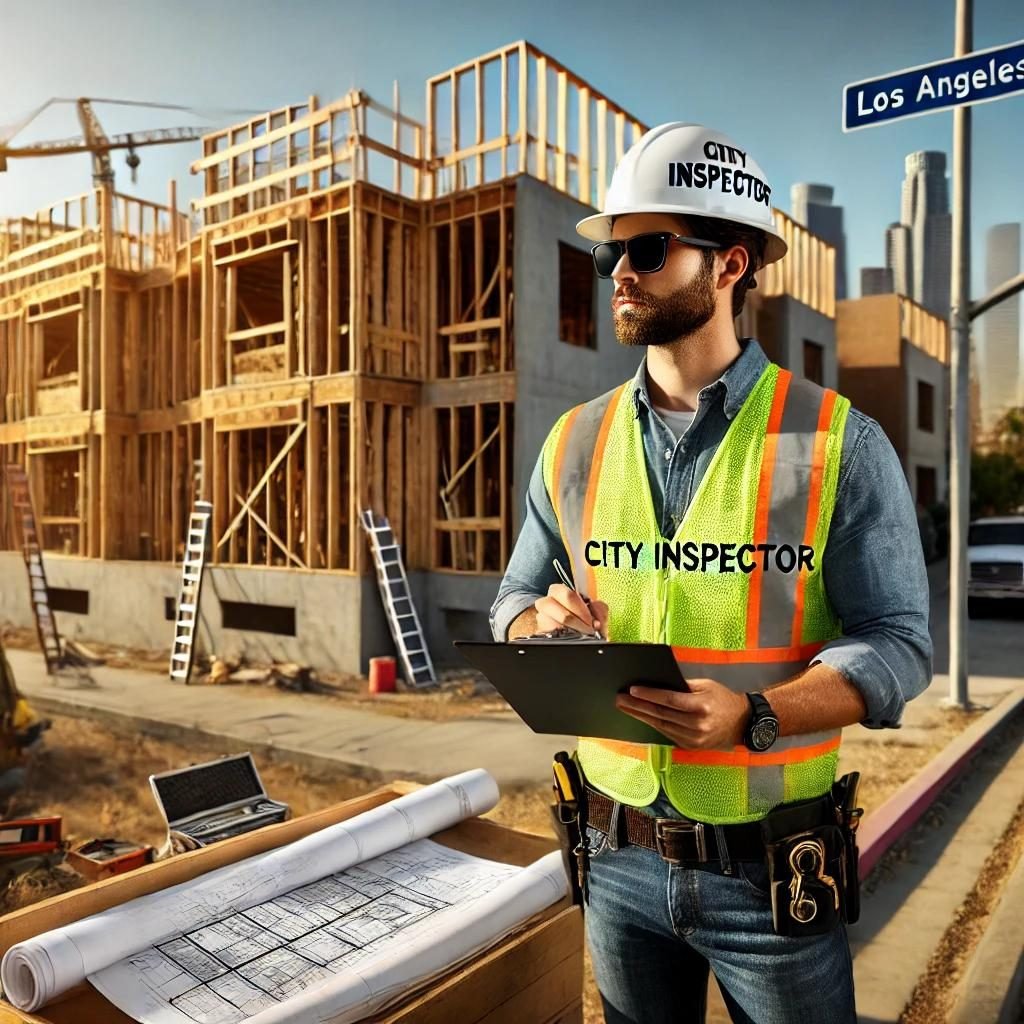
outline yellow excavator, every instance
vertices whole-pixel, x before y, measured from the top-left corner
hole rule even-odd
[[[40,717],[18,691],[12,670],[0,642],[0,810],[23,783],[28,754],[39,741],[43,732],[49,727],[50,722]]]

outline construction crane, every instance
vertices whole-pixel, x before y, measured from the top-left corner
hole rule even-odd
[[[147,130],[107,136],[92,106],[97,103],[201,113],[192,108],[177,105],[124,100],[79,98],[75,99],[52,98],[5,132],[0,128],[0,172],[7,171],[7,159],[50,156],[88,152],[92,154],[94,186],[113,186],[115,176],[109,153],[115,150],[128,149],[126,163],[131,171],[133,184],[137,179],[136,171],[141,161],[136,150],[146,146],[174,144],[195,141],[212,130],[208,125]],[[72,138],[36,142],[28,146],[11,147],[10,141],[53,104],[74,103],[83,134]],[[255,116],[256,111],[218,110],[207,114]]]

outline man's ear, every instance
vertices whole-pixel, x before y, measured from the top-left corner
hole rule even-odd
[[[749,255],[743,246],[735,245],[723,251],[721,249],[717,254],[722,260],[722,268],[719,274],[719,287],[742,280],[746,273],[749,265]],[[728,275],[729,280],[723,281],[722,277]]]

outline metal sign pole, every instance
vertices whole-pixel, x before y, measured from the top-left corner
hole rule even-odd
[[[950,336],[951,346],[951,427],[950,506],[949,703],[961,707],[968,707],[967,642],[967,531],[969,520],[970,471],[969,409],[970,255],[970,181],[971,111],[969,106],[960,105],[953,110],[953,203],[952,207]],[[956,0],[955,56],[960,57],[972,50],[973,0]]]

